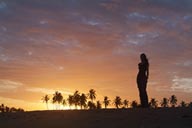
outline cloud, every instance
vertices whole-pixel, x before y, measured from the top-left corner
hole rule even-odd
[[[175,64],[177,65],[187,67],[188,67],[192,66],[192,61],[190,60],[188,60],[186,61],[181,62]]]
[[[30,88],[26,88],[26,91],[38,93],[50,94],[54,94],[56,90],[57,91],[58,90],[44,88],[32,87]],[[67,91],[63,91],[59,89],[59,92],[63,93],[61,94],[65,94],[68,95],[73,93]]]
[[[174,76],[176,77],[172,80],[173,83],[171,87],[172,91],[181,91],[185,92],[190,93],[192,92],[192,78],[179,78],[178,76]]]
[[[127,15],[129,16],[126,17],[130,18],[134,18],[147,19],[153,19],[151,16],[139,13],[140,12],[133,12]],[[155,20],[155,17],[154,18]]]
[[[4,79],[0,79],[0,91],[7,91],[14,90],[24,85],[23,84],[23,83],[13,81]]]
[[[82,22],[88,25],[94,26],[98,26],[101,25],[101,22],[97,20],[93,19],[88,19],[84,18],[83,17]]]
[[[1,28],[5,33],[7,30],[8,29],[4,26],[1,26]]]
[[[159,33],[155,32],[146,32],[144,33],[138,33],[128,34],[124,37],[121,37],[124,39],[121,39],[120,43],[121,45],[127,47],[125,46],[136,45],[140,46],[149,44],[155,42],[154,40],[155,40],[160,36]]]
[[[41,23],[39,24],[45,25],[43,24],[48,24],[49,22],[45,20],[43,20],[39,22]]]
[[[7,4],[5,2],[1,1],[0,4],[0,10],[3,9],[7,8]]]
[[[192,15],[187,15],[183,16],[183,18],[185,21],[192,20]]]

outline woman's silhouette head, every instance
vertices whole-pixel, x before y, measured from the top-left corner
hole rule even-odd
[[[148,60],[145,54],[146,53],[142,53],[140,56],[141,62],[147,64],[148,64]]]

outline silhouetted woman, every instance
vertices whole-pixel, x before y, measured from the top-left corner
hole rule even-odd
[[[137,83],[139,91],[140,100],[141,104],[141,107],[145,108],[149,107],[148,101],[148,97],[146,89],[147,88],[147,84],[149,73],[149,63],[147,58],[145,54],[143,52],[140,56],[141,61],[138,65],[139,71],[137,77]]]

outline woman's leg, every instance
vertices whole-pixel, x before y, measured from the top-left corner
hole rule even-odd
[[[144,83],[140,83],[138,87],[139,87],[139,93],[141,106],[145,108],[149,106],[148,103],[148,97],[146,89],[146,83],[142,82]]]
[[[144,107],[149,107],[148,98],[148,97],[147,93],[146,88],[143,93],[143,101]]]

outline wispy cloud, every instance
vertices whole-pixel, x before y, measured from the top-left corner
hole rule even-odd
[[[1,1],[0,4],[0,10],[6,8],[7,6],[7,4],[5,2]]]
[[[44,88],[30,87],[32,88],[26,88],[26,91],[37,93],[51,94],[54,94],[55,90],[56,91],[58,90]],[[73,94],[71,92],[67,91],[61,91],[64,89],[59,89],[60,92],[67,95],[69,94]]]
[[[171,87],[172,91],[181,91],[185,92],[190,93],[192,92],[192,78],[181,78],[177,76],[175,76],[175,77],[172,81],[173,83]]]
[[[18,88],[24,85],[23,84],[23,83],[13,81],[4,79],[1,79],[0,82],[0,91],[10,91]]]
[[[190,60],[186,60],[188,61],[180,62],[176,63],[176,65],[187,67],[188,67],[192,66],[192,61]]]

